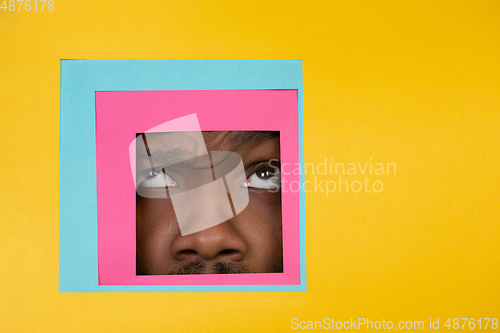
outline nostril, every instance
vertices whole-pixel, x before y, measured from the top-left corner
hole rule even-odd
[[[182,250],[178,252],[178,255],[184,257],[196,255],[198,254],[198,252],[194,250],[190,249],[185,249],[187,250]],[[218,253],[218,255],[229,256],[234,255],[239,253],[239,251],[232,249],[224,249]]]
[[[210,256],[201,254],[193,249],[183,249],[185,250],[178,251],[174,257],[178,260],[192,260],[200,256],[206,259],[210,260],[216,258],[216,257],[229,259],[230,260],[239,260],[240,257],[242,257],[240,251],[233,249],[225,249],[218,252]]]
[[[170,248],[170,253],[172,257],[180,261],[187,260],[198,260],[203,259],[208,261],[213,260],[219,256],[225,260],[230,261],[240,261],[245,257],[247,250],[245,241],[241,237],[233,228],[229,223],[222,223],[218,225],[199,232],[183,236],[179,234],[172,242]]]
[[[219,252],[220,255],[230,255],[237,254],[238,252],[237,250],[231,249],[226,249]]]
[[[179,259],[185,259],[192,256],[197,255],[197,252],[195,250],[189,249],[185,249],[187,250],[182,250],[177,253],[178,260]]]
[[[198,253],[194,250],[186,249],[188,250],[183,250],[178,253],[180,254],[194,254]]]
[[[227,260],[238,261],[244,258],[244,254],[242,252],[235,249],[225,249],[220,251],[219,252],[217,256],[217,257],[224,258]]]

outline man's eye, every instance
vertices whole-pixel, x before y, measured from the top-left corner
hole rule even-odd
[[[244,187],[264,189],[268,189],[277,190],[280,188],[280,171],[275,167],[264,166],[258,169],[249,176],[242,185]]]
[[[141,182],[140,186],[145,187],[176,187],[180,185],[162,169],[163,170],[157,171],[148,171],[148,172],[145,179]]]

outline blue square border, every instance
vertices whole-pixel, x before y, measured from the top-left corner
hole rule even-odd
[[[98,286],[97,223],[95,115],[95,91],[195,90],[281,89],[298,89],[299,149],[299,163],[302,171],[304,166],[302,61],[298,60],[61,60],[60,177],[59,222],[59,292],[306,292],[305,207],[305,198],[304,187],[300,186],[300,285],[152,285]],[[300,174],[300,183],[304,185],[304,175]]]

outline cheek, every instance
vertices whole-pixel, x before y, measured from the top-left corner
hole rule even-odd
[[[249,265],[255,268],[253,270],[261,272],[282,271],[283,250],[282,249],[282,219],[280,193],[271,193],[260,191],[262,192],[251,193],[250,201],[248,207],[242,214],[241,219],[245,228],[241,231],[242,237],[244,237],[250,249],[248,257]]]
[[[170,245],[178,230],[176,219],[170,199],[151,199],[138,196],[136,208],[136,224],[137,274],[154,274],[166,267],[172,259],[170,253]]]

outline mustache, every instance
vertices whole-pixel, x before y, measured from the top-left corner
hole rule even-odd
[[[167,273],[169,275],[174,275],[197,274],[229,274],[250,273],[243,265],[223,262],[218,262],[210,266],[200,261],[190,262],[182,265],[172,270]]]

